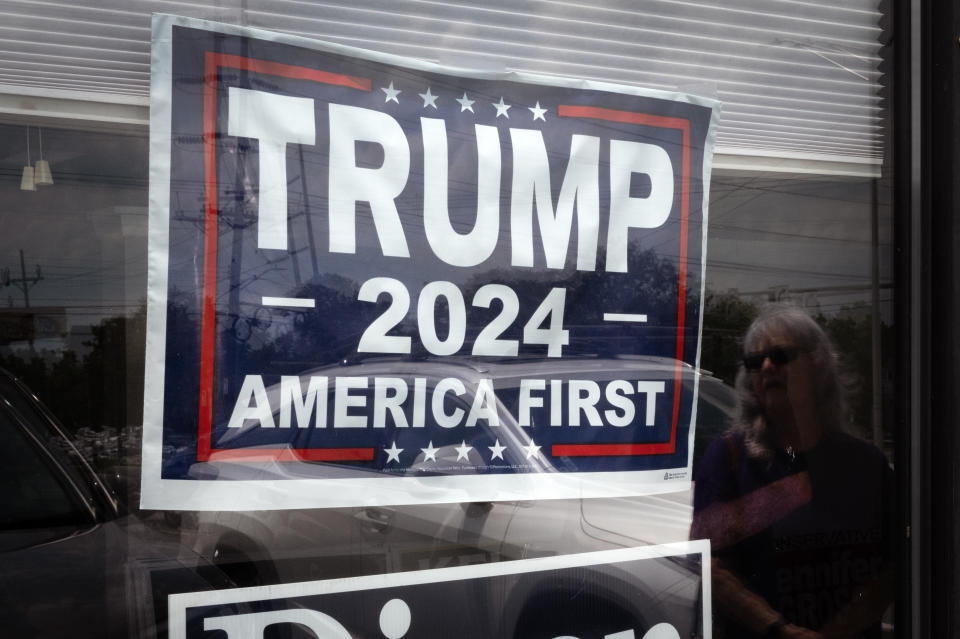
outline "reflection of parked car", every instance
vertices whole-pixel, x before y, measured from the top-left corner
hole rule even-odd
[[[241,512],[198,512],[196,530],[186,531],[195,550],[217,562],[238,580],[253,583],[284,582],[497,561],[686,540],[692,513],[690,492],[637,497],[597,499],[571,499]],[[422,362],[371,361],[337,368],[336,375],[442,378],[456,374],[467,390],[465,406],[480,377],[492,378],[498,391],[498,407],[505,413],[500,423],[514,426],[499,429],[496,435],[508,448],[526,438],[503,400],[522,378],[545,373],[552,379],[590,379],[600,382],[640,373],[644,379],[670,379],[676,370],[676,361],[654,358],[586,359],[552,363],[489,364],[477,370],[464,365]],[[734,406],[733,390],[707,373],[700,373],[696,436],[698,445],[725,428]],[[191,472],[198,476],[231,477],[232,465],[226,461],[196,464]],[[262,468],[262,473],[285,477],[304,476],[306,464],[278,464]],[[683,367],[683,384],[690,391],[697,376],[692,367]],[[456,464],[458,455],[453,445],[437,454],[449,464]],[[474,439],[490,438],[490,433],[478,425]],[[422,453],[411,463],[412,472],[425,463]],[[243,428],[231,434],[235,443],[243,442]],[[309,431],[291,430],[294,437],[309,437]]]
[[[176,540],[152,531],[131,515],[122,514],[120,505],[64,435],[52,416],[21,383],[4,371],[0,370],[0,497],[0,635],[12,637],[118,637],[159,635],[165,616],[165,603],[167,593],[205,589],[229,584],[220,571],[180,547]]]
[[[512,470],[543,472],[582,470],[569,458],[525,455],[521,450],[535,437],[536,443],[549,445],[552,436],[565,443],[570,430],[550,425],[598,426],[601,414],[625,415],[621,402],[611,403],[610,383],[629,385],[625,380],[642,379],[638,384],[660,386],[654,394],[628,387],[628,394],[617,396],[630,406],[630,416],[604,431],[633,443],[635,434],[651,425],[651,396],[665,413],[671,408],[671,396],[662,391],[666,383],[672,386],[677,370],[676,359],[627,356],[614,359],[588,357],[558,361],[533,360],[517,362],[413,361],[378,358],[306,371],[300,375],[300,395],[311,398],[327,389],[325,398],[306,401],[307,422],[302,424],[287,385],[276,384],[261,391],[263,399],[255,398],[256,408],[239,411],[247,419],[224,419],[215,438],[218,447],[209,464],[193,464],[188,475],[232,477],[238,467],[229,463],[233,452],[285,449],[287,459],[314,449],[352,445],[344,439],[359,431],[365,446],[369,440],[365,428],[392,428],[399,441],[408,435],[431,433],[437,452],[429,454],[411,444],[394,465],[387,455],[380,455],[372,464],[361,466],[283,462],[263,469],[265,474],[293,478],[344,476],[386,473],[420,477],[436,474],[455,474]],[[699,434],[716,432],[716,426],[724,424],[734,404],[730,389],[708,374],[700,374]],[[697,377],[692,366],[681,365],[681,394],[690,398]],[[485,417],[469,421],[478,405],[493,403],[498,418],[494,428]],[[537,401],[521,401],[521,383],[539,382],[539,389],[524,393]],[[168,467],[183,464],[186,450],[165,460]],[[260,401],[269,405],[273,415],[262,424]],[[625,470],[614,456],[612,466],[595,470]],[[485,452],[493,444],[504,448],[493,456]],[[340,380],[350,380],[349,390],[341,393]],[[246,405],[253,395],[243,394],[237,405]],[[383,398],[390,394],[404,398],[392,403]],[[587,401],[588,385],[595,387],[593,399]],[[573,409],[575,395],[580,397],[578,412]],[[620,443],[609,438],[593,442]],[[339,428],[348,419],[352,427]],[[414,416],[419,402],[419,422]],[[669,425],[669,420],[662,419],[657,423]],[[457,452],[462,444],[469,450]],[[599,428],[590,437],[600,436]]]

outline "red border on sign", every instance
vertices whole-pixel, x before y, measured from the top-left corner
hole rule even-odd
[[[559,105],[557,114],[561,117],[584,118],[681,130],[682,134],[681,189],[681,214],[680,247],[678,274],[679,281],[675,383],[670,439],[666,442],[614,444],[556,444],[551,447],[551,456],[615,456],[671,454],[675,453],[682,378],[686,300],[687,256],[689,212],[690,164],[690,120],[683,118],[662,116],[589,106]]]
[[[205,213],[199,405],[198,461],[275,462],[302,461],[370,461],[374,459],[375,448],[292,449],[286,448],[236,449],[213,449],[212,444],[214,358],[216,331],[216,307],[218,212],[216,153],[217,92],[219,69],[228,68],[371,91],[371,80],[234,55],[207,52],[205,57],[203,115]],[[670,439],[666,442],[614,444],[556,444],[551,447],[551,456],[618,456],[671,454],[675,453],[682,377],[682,360],[684,345],[690,174],[690,123],[688,119],[586,106],[558,105],[559,117],[587,118],[681,130],[683,136],[681,180],[681,231],[679,269],[679,290],[675,384]]]
[[[376,452],[373,448],[283,449],[266,448],[258,449],[212,449],[214,362],[216,330],[216,299],[218,235],[218,212],[216,152],[217,94],[219,69],[228,68],[353,88],[363,91],[371,91],[371,80],[326,72],[313,69],[234,55],[206,52],[205,59],[203,104],[204,178],[205,205],[203,285],[201,323],[201,347],[199,391],[199,426],[197,456],[198,461],[241,461],[245,462],[266,461],[372,461]]]

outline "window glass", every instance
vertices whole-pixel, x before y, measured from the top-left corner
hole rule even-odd
[[[64,423],[76,445],[103,475],[112,477],[130,508],[137,509],[138,429],[142,391],[145,265],[145,149],[143,137],[94,131],[51,129],[45,132],[51,158],[58,143],[69,149],[73,164],[65,163],[56,191],[21,192],[14,181],[5,181],[7,218],[18,216],[29,222],[3,237],[5,255],[15,281],[8,287],[2,365],[21,378]],[[850,423],[889,454],[892,447],[887,366],[893,302],[890,273],[889,212],[878,199],[876,180],[868,178],[717,170],[713,180],[694,471],[702,468],[704,451],[737,419],[735,380],[742,363],[744,333],[765,303],[788,301],[805,308],[827,330],[856,382],[850,396]],[[613,501],[600,499],[533,502],[235,513],[141,513],[142,519],[223,568],[235,583],[247,585],[534,557],[630,543],[659,543],[686,539],[691,522],[692,494]],[[18,462],[4,466],[19,477],[36,477],[31,489],[49,497],[30,501],[31,509],[77,515],[61,484],[52,479],[46,466],[19,472],[30,457],[14,452],[15,437],[8,450]],[[519,420],[519,394],[506,383],[498,397],[504,419]],[[436,453],[452,465],[466,464],[486,437],[465,438],[467,461],[453,447]],[[572,537],[563,531],[576,520],[606,536],[606,544]],[[470,393],[464,399],[448,394],[443,409],[446,414],[470,408]],[[312,430],[291,429],[293,446],[308,445]],[[10,141],[25,133],[22,125],[4,125],[0,128]],[[532,421],[550,419],[540,407],[529,414]],[[835,552],[858,551],[864,544],[834,547]],[[251,335],[265,329],[261,320],[249,327]],[[472,542],[462,541],[466,530],[474,530]],[[603,383],[605,372],[594,371],[593,378]],[[404,373],[410,385],[419,373]],[[328,397],[328,420],[335,399]],[[21,249],[25,269],[18,269]]]
[[[712,547],[714,636],[758,635],[785,623],[859,636],[892,635],[894,432],[894,306],[891,189],[881,175],[888,112],[881,113],[880,27],[843,24],[856,11],[880,18],[873,7],[826,9],[834,20],[804,19],[811,30],[828,29],[829,48],[810,34],[773,33],[778,58],[761,68],[733,36],[765,31],[776,10],[742,2],[728,8],[744,18],[743,32],[703,36],[704,8],[663,2],[646,9],[655,38],[641,48],[650,65],[637,65],[640,44],[630,44],[629,55],[591,34],[607,33],[636,9],[609,3],[600,19],[583,7],[548,2],[519,22],[506,4],[468,9],[426,3],[436,15],[413,15],[408,1],[397,24],[381,24],[383,8],[332,8],[328,23],[223,8],[226,17],[402,55],[429,57],[420,46],[428,33],[443,40],[441,63],[475,65],[527,52],[526,70],[710,94],[726,104],[710,186],[699,368],[683,372],[683,397],[697,395],[691,490],[637,497],[476,501],[465,491],[460,503],[301,509],[162,511],[139,509],[147,310],[149,132],[144,126],[97,124],[88,112],[70,120],[0,114],[0,267],[0,366],[38,397],[43,409],[0,376],[1,484],[0,566],[24,560],[14,552],[49,544],[46,557],[87,554],[79,573],[116,580],[107,558],[127,572],[118,591],[103,588],[102,614],[124,617],[131,636],[147,636],[165,626],[169,594],[463,566],[707,539]],[[587,408],[522,406],[519,380],[530,370],[552,370],[548,358],[454,362],[459,373],[440,372],[423,349],[405,358],[362,358],[328,334],[360,334],[384,308],[357,301],[357,286],[312,264],[303,241],[301,291],[318,299],[317,312],[259,310],[238,314],[219,327],[235,352],[287,374],[391,378],[433,394],[442,378],[456,377],[466,388],[425,413],[425,429],[443,431],[442,415],[471,412],[480,375],[495,381],[498,428],[484,422],[453,442],[431,441],[400,471],[385,456],[379,472],[399,474],[411,491],[422,490],[417,478],[528,467],[544,472],[564,471],[569,459],[542,460],[525,452],[524,428],[557,420],[590,429],[592,414],[623,411],[605,396]],[[587,637],[628,626],[638,601],[658,614],[703,598],[696,558],[660,559],[631,604],[614,568],[593,581],[587,570],[537,583],[532,575],[477,597],[485,602],[516,592],[515,625],[501,634]],[[560,392],[565,396],[602,390],[625,369],[659,376],[658,365],[620,347],[619,335],[598,328],[593,339],[570,344]],[[229,463],[197,463],[192,441],[163,440],[165,471],[195,479],[243,479]],[[326,423],[350,417],[396,425],[414,422],[412,402],[374,416],[375,388],[368,385],[339,418],[335,390],[323,389]],[[316,449],[320,430],[291,425],[282,443],[247,424],[229,432],[234,448]],[[188,240],[199,242],[203,223],[188,216],[202,201],[199,180],[170,203],[170,215]],[[677,272],[651,255],[637,297],[673,294]],[[127,510],[120,523],[84,540],[81,552],[51,543],[89,530],[96,514],[106,520],[116,496]],[[314,478],[326,462],[306,459],[303,464],[259,463],[258,477]],[[24,191],[20,179],[28,153],[39,153],[41,140],[54,180]],[[256,251],[231,286],[257,286],[281,268]],[[174,299],[166,318],[169,331],[191,340],[200,319]],[[555,283],[487,273],[538,303]],[[324,351],[295,371],[281,370],[277,356]],[[433,311],[438,342],[449,334],[449,307],[441,301]],[[646,400],[639,395],[623,427],[644,427]],[[598,284],[584,284],[587,310],[608,295]],[[494,305],[468,327],[467,344],[499,309]],[[797,63],[797,52],[815,52],[832,70]],[[683,637],[705,635],[702,619],[680,623]],[[684,74],[718,64],[716,83]],[[770,83],[785,66],[795,71],[780,93]],[[606,627],[583,621],[585,608],[604,612]],[[345,463],[335,470],[344,477],[362,477],[368,471]],[[57,419],[74,447],[64,445],[46,421]],[[686,29],[702,34],[682,46],[670,39]],[[462,281],[466,299],[488,280]],[[355,274],[357,283],[379,273],[362,264]],[[176,381],[192,391],[198,383],[189,371]],[[328,302],[352,311],[330,318]],[[869,40],[869,56],[852,44],[856,38]],[[501,337],[519,340],[521,322]],[[179,140],[184,149],[199,148],[197,140]],[[414,282],[419,273],[395,273]],[[33,581],[25,568],[16,578]]]

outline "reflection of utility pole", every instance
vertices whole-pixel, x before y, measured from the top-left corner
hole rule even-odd
[[[21,272],[21,278],[12,278],[10,272],[10,268],[4,268],[0,274],[4,287],[14,285],[22,291],[26,308],[30,309],[29,290],[43,278],[40,266],[36,264],[36,271],[34,277],[27,277],[26,273],[24,253],[21,248],[19,252]],[[33,329],[31,329],[29,335],[29,347],[32,354],[34,350],[34,344]]]
[[[303,209],[307,228],[307,236],[309,244],[314,279],[319,275],[315,241],[308,193],[309,193],[306,181],[305,165],[303,153],[303,145],[298,145],[300,168],[300,175],[302,194]]]
[[[24,254],[21,248],[19,252],[21,272],[21,278],[12,278],[10,272],[10,268],[4,268],[0,274],[4,286],[15,286],[20,289],[23,294],[26,308],[30,308],[29,294],[29,290],[43,278],[40,265],[36,265],[35,275],[31,277],[27,277],[26,272]]]

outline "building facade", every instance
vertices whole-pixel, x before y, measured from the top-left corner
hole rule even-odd
[[[95,636],[298,636],[475,632],[543,636],[788,636],[805,628],[829,636],[952,636],[958,627],[957,492],[956,219],[958,11],[950,2],[538,2],[330,1],[62,3],[0,1],[0,269],[0,361],[8,491],[0,552],[0,620],[27,636],[61,636],[66,629]],[[823,352],[843,369],[829,389]],[[801,337],[800,316],[829,339]],[[266,211],[276,201],[281,217],[267,234]]]

